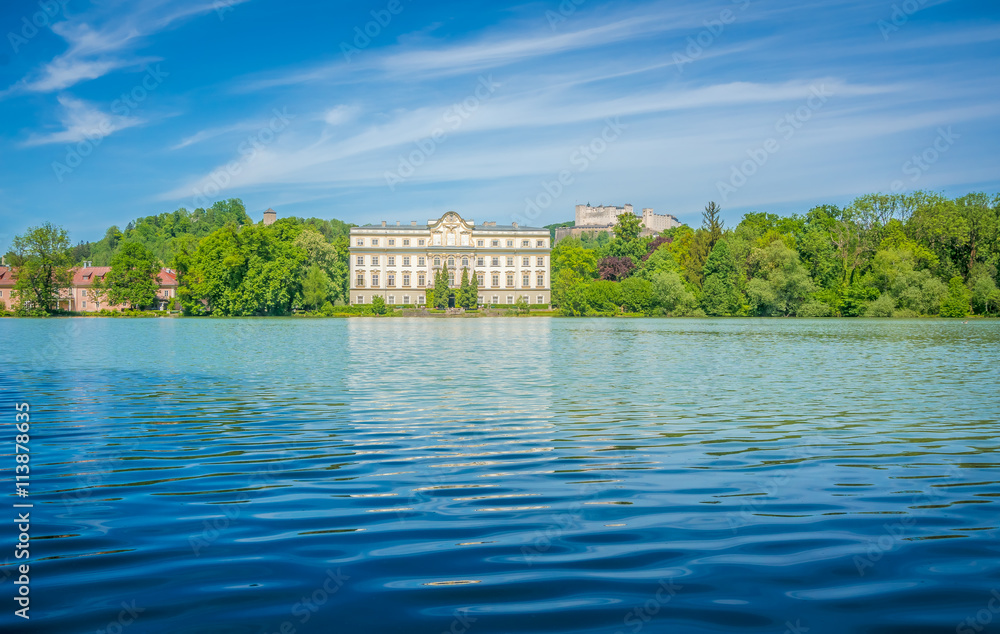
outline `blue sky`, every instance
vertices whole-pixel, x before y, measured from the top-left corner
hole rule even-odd
[[[845,204],[861,193],[931,189],[951,195],[1000,190],[997,144],[1000,133],[1000,4],[955,0],[773,2],[742,0],[703,2],[423,2],[416,0],[318,2],[262,0],[14,1],[0,8],[0,110],[4,123],[0,137],[0,250],[25,227],[47,219],[69,228],[73,241],[99,239],[107,227],[147,215],[239,196],[255,219],[269,206],[283,215],[315,216],[356,222],[427,220],[451,208],[476,221],[548,223],[571,220],[575,203],[634,204],[699,225],[702,206],[714,199],[731,225],[746,211],[803,212],[817,203]]]

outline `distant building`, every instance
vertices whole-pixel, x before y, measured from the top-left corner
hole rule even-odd
[[[563,238],[569,236],[579,237],[585,233],[612,233],[619,215],[627,213],[634,214],[633,207],[630,203],[621,207],[613,206],[598,206],[594,207],[588,205],[576,205],[575,212],[575,227],[561,227],[556,229],[555,239],[556,243]],[[641,235],[646,236],[658,234],[671,228],[681,226],[681,222],[674,215],[654,213],[652,208],[643,208],[641,216],[643,227]]]
[[[130,307],[121,305],[103,304],[95,301],[91,289],[95,281],[102,279],[110,271],[110,267],[92,267],[89,262],[85,262],[83,267],[74,270],[70,288],[63,290],[60,296],[59,309],[77,312],[95,312],[103,309],[114,310],[122,310]],[[154,308],[158,310],[167,310],[176,300],[178,283],[176,273],[170,269],[161,269],[158,274],[159,281]],[[0,300],[6,309],[13,309],[16,297],[14,287],[16,280],[16,271],[9,267],[0,266]]]
[[[496,222],[476,223],[472,220],[465,220],[457,212],[448,212],[440,218],[428,220],[426,224],[392,225],[353,227],[350,231],[351,304],[370,304],[374,296],[381,296],[389,305],[426,305],[427,289],[433,289],[435,275],[444,265],[448,268],[451,289],[458,289],[464,268],[477,277],[480,305],[512,305],[522,296],[528,304],[549,305],[551,300],[549,268],[551,248],[549,231],[544,228],[521,227],[516,223],[498,226]]]
[[[263,223],[265,226],[270,225],[276,222],[277,216],[276,212],[270,208],[264,212],[263,217]]]

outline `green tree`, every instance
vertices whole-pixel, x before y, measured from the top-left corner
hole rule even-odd
[[[627,312],[636,313],[649,313],[653,307],[654,299],[653,284],[648,280],[636,277],[632,277],[622,281],[620,286],[623,306]]]
[[[22,312],[33,310],[51,311],[58,308],[61,295],[71,286],[73,275],[69,236],[65,229],[46,222],[41,225],[29,228],[26,233],[13,237],[10,264],[16,271],[16,281],[14,286],[17,296],[17,309]]]
[[[703,223],[702,228],[708,232],[708,246],[709,250],[714,249],[715,244],[722,238],[724,226],[724,221],[720,219],[721,209],[714,201],[708,204],[702,214]]]
[[[747,294],[751,308],[755,314],[763,316],[787,316],[796,314],[798,309],[807,301],[815,288],[806,270],[799,261],[798,253],[778,238],[764,249],[755,249],[752,259],[756,273],[747,286]]]
[[[385,315],[388,311],[386,303],[384,298],[380,295],[375,295],[372,300],[372,311],[377,315]]]
[[[435,276],[435,280],[433,297],[435,308],[441,309],[445,309],[449,307],[450,290],[449,285],[447,263],[445,262],[440,270]]]
[[[704,266],[705,280],[703,288],[702,307],[706,314],[713,316],[725,316],[737,314],[741,307],[741,301],[736,284],[737,267],[735,259],[725,240],[720,240],[712,250]]]
[[[98,301],[104,299],[112,305],[128,305],[132,308],[147,308],[155,303],[160,280],[158,276],[160,265],[155,256],[146,246],[137,242],[124,242],[112,258],[110,269],[103,279],[94,283]]]
[[[623,242],[628,242],[637,239],[643,228],[641,218],[633,213],[622,213],[617,216],[617,220],[613,230],[616,239]]]
[[[202,240],[183,278],[184,292],[179,292],[186,312],[193,314],[208,312],[224,316],[283,315],[291,311],[294,299],[301,294],[302,277],[307,255],[304,250],[294,246],[294,240],[302,230],[301,226],[285,218],[271,225],[254,224],[240,227],[232,223],[210,234]]]
[[[478,275],[474,272],[470,274],[470,279],[467,304],[465,308],[470,310],[474,310],[478,308],[479,289],[478,282]]]
[[[470,295],[471,288],[469,280],[469,273],[467,268],[463,268],[459,290],[456,296],[456,306],[466,309],[470,309],[474,308],[474,304],[470,305]],[[474,299],[471,301],[474,303]]]
[[[968,315],[970,306],[970,292],[966,287],[961,277],[955,276],[949,281],[948,290],[948,295],[941,304],[940,313],[941,317],[958,318],[965,317]]]
[[[663,313],[673,316],[691,315],[697,308],[697,300],[677,271],[671,270],[659,270],[652,275],[653,297],[655,304]]]
[[[302,281],[302,287],[303,303],[305,307],[312,309],[316,309],[328,300],[330,293],[330,280],[323,268],[318,264],[313,263],[308,269]]]

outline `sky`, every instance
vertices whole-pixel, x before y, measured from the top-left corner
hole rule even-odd
[[[269,206],[283,216],[335,218],[355,223],[427,221],[453,209],[469,220],[540,225],[573,220],[575,204],[630,204],[675,216],[696,227],[707,202],[718,202],[730,227],[746,212],[803,213],[817,204],[845,205],[864,193],[934,190],[953,197],[973,191],[1000,192],[1000,4],[991,0],[820,1],[803,3],[751,0],[620,2],[549,0],[539,2],[215,0],[5,0],[0,18],[0,250],[28,227],[48,220],[68,229],[72,242],[100,239],[109,226],[183,207],[191,210],[221,199],[240,197],[256,221]]]

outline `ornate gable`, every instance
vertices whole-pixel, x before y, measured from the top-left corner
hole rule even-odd
[[[462,218],[457,212],[450,211],[434,222],[430,222],[431,246],[471,246],[474,225]]]

